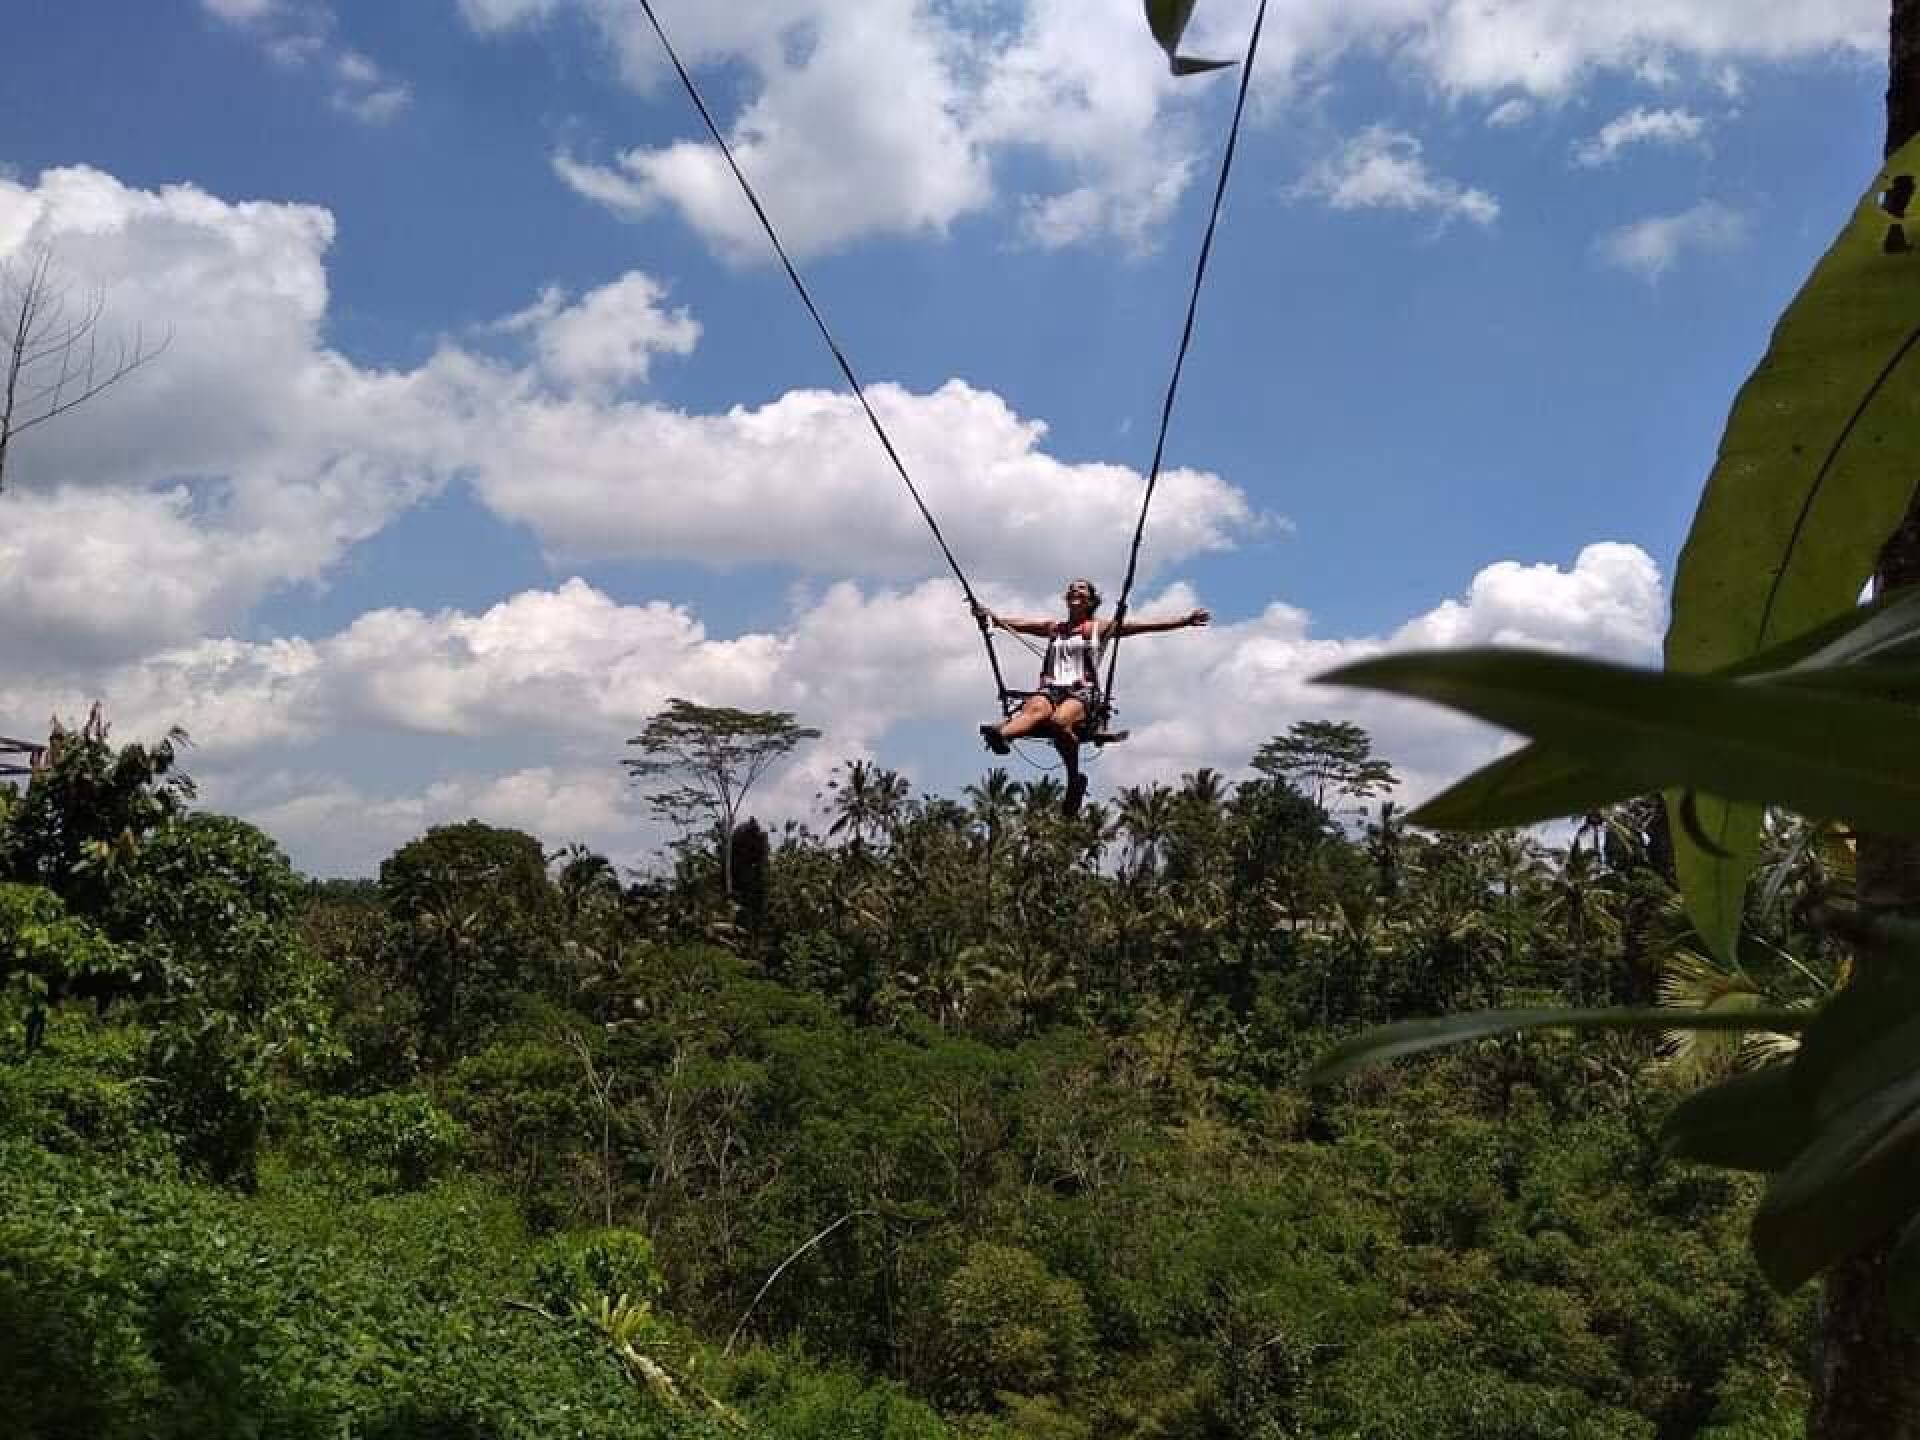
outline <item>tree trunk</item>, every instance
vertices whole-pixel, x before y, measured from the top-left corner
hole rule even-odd
[[[1818,1313],[1812,1360],[1812,1397],[1807,1426],[1808,1440],[1920,1440],[1920,1335],[1896,1325],[1889,1312],[1886,1297],[1887,1265],[1892,1237],[1874,1249],[1835,1268],[1826,1278]],[[1857,876],[1860,905],[1880,913],[1920,914],[1920,845],[1862,834],[1858,845]],[[1886,146],[1889,156],[1920,131],[1920,0],[1892,0]],[[1881,593],[1920,585],[1920,495],[1882,551],[1876,582]]]

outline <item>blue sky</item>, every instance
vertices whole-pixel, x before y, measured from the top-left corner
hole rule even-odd
[[[924,532],[626,0],[18,0],[0,90],[0,260],[48,250],[78,299],[101,293],[113,334],[171,332],[167,353],[94,404],[19,441],[0,501],[0,733],[30,733],[100,697],[124,735],[186,724],[207,800],[262,822],[310,870],[361,873],[424,825],[476,815],[641,862],[657,841],[616,768],[623,742],[668,695],[795,711],[828,735],[761,797],[768,817],[802,816],[837,763],[873,757],[938,790],[975,778],[990,686],[974,633]],[[1137,739],[1101,760],[1100,787],[1242,765],[1260,741],[1298,719],[1343,714],[1370,725],[1417,795],[1492,752],[1488,733],[1414,708],[1314,691],[1313,672],[1390,644],[1539,643],[1651,661],[1669,573],[1735,389],[1878,159],[1885,13],[1880,0],[1675,0],[1608,8],[1561,0],[1277,0],[1149,540],[1145,609],[1210,606],[1215,627],[1129,645],[1119,698]],[[660,1],[973,579],[1004,610],[1050,607],[1069,573],[1117,582],[1234,84],[1230,74],[1173,83],[1131,0]],[[1201,0],[1192,49],[1238,52],[1252,0]]]

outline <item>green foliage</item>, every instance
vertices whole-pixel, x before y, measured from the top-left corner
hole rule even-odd
[[[1407,830],[1392,811],[1352,838],[1282,776],[1233,784],[1210,770],[1062,819],[1056,787],[987,778],[964,808],[869,775],[859,822],[823,838],[789,826],[764,855],[765,902],[719,908],[700,864],[627,890],[603,858],[478,825],[445,827],[399,850],[375,883],[298,887],[259,832],[212,816],[159,824],[120,864],[97,925],[38,889],[0,895],[48,975],[119,955],[154,956],[153,983],[100,1015],[48,997],[41,1049],[0,1054],[0,1356],[0,1404],[18,1403],[20,1434],[717,1435],[737,1410],[749,1436],[999,1440],[1475,1432],[1474,1395],[1528,1408],[1513,1431],[1615,1437],[1763,1427],[1794,1402],[1785,1307],[1768,1295],[1730,1219],[1748,1190],[1670,1166],[1630,1089],[1553,1040],[1488,1039],[1422,1091],[1369,1074],[1337,1101],[1293,1087],[1316,1026],[1421,1014],[1461,996],[1543,1011],[1557,998],[1645,984],[1668,933],[1649,820],[1625,809],[1598,816],[1565,858],[1514,835],[1468,840]],[[9,1337],[56,1336],[60,1352],[7,1375]],[[1653,1054],[1630,1032],[1598,1052],[1626,1076]],[[1763,1373],[1778,1403],[1747,1405],[1728,1387]],[[737,1331],[748,1352],[721,1362],[711,1349]],[[1444,1353],[1465,1379],[1429,1378]],[[1428,1378],[1376,1391],[1394,1371]]]
[[[114,889],[120,868],[133,857],[146,836],[180,814],[193,793],[192,783],[176,769],[177,747],[185,742],[184,733],[176,731],[154,746],[112,746],[108,727],[97,709],[79,730],[59,730],[50,738],[47,763],[32,776],[23,796],[6,809],[0,836],[0,870],[10,879],[51,888],[83,916],[100,915]]]
[[[47,1002],[74,994],[101,999],[133,990],[145,979],[140,962],[85,921],[69,914],[59,895],[41,886],[0,882],[0,983],[16,1002],[4,1021],[9,1027],[18,1026],[20,1042],[30,1045],[44,1026]]]
[[[953,1433],[930,1406],[911,1397],[895,1384],[869,1380],[846,1370],[823,1368],[792,1352],[755,1350],[736,1363],[728,1377],[728,1397],[753,1415],[752,1434],[759,1440],[947,1440]]]
[[[153,1028],[145,1069],[153,1082],[148,1101],[160,1125],[173,1140],[180,1158],[193,1170],[217,1182],[249,1188],[254,1180],[258,1146],[267,1122],[268,1092],[260,1048],[255,1037],[230,1013],[188,1005]]]
[[[1306,721],[1294,723],[1284,735],[1274,737],[1262,745],[1251,761],[1254,770],[1294,788],[1324,810],[1330,798],[1360,801],[1392,791],[1398,782],[1389,763],[1373,755],[1370,737],[1358,726],[1346,722]]]
[[[131,1167],[162,1164],[172,1155],[171,1137],[153,1128],[150,1100],[153,1085],[145,1073],[150,1033],[136,1025],[94,1022],[82,1006],[53,1008],[46,1018],[43,1043],[16,1063],[0,1063],[0,1137],[27,1142],[64,1154],[89,1153],[117,1157]]]
[[[568,1182],[593,1131],[591,1108],[579,1058],[562,1044],[544,1038],[505,1039],[457,1062],[440,1080],[438,1099],[467,1135],[467,1157],[478,1167],[501,1178],[541,1224],[555,1223],[577,1208]]]
[[[556,936],[557,900],[540,843],[526,833],[471,822],[434,828],[381,862],[380,888],[392,922],[384,956],[386,968],[417,1004],[422,1030],[421,1049],[442,1059],[504,1018],[513,994],[523,991],[553,995],[564,989]]]
[[[1053,1274],[1039,1257],[1015,1247],[982,1242],[969,1246],[960,1267],[945,1281],[943,1325],[948,1368],[945,1394],[964,1409],[984,1408],[1002,1393],[1027,1396],[1059,1394],[1082,1376],[1090,1363],[1091,1319],[1085,1298],[1075,1281]]]
[[[1914,482],[1904,458],[1920,435],[1920,405],[1905,370],[1920,322],[1920,298],[1903,257],[1882,246],[1891,223],[1878,201],[1894,176],[1920,163],[1920,145],[1909,144],[1886,162],[1833,244],[1777,324],[1768,351],[1735,402],[1716,463],[1676,570],[1666,656],[1669,667],[1689,673],[1721,669],[1810,630],[1853,608],[1882,546],[1906,510]],[[1740,915],[1738,897],[1757,855],[1758,809],[1712,804],[1701,815],[1706,846],[1684,837],[1677,844],[1681,881],[1698,925],[1723,956],[1730,954]]]
[[[1727,677],[1657,672],[1522,650],[1467,650],[1381,657],[1329,672],[1322,680],[1432,700],[1519,732],[1561,751],[1586,747],[1605,758],[1594,768],[1608,777],[1611,801],[1669,786],[1742,800],[1779,802],[1816,819],[1844,816],[1889,834],[1920,834],[1920,767],[1910,743],[1910,706],[1797,683],[1765,684]],[[1413,813],[1413,822],[1449,828],[1491,828],[1555,818],[1530,795],[1523,802],[1475,789],[1470,809],[1451,791]],[[1830,744],[1840,733],[1849,736],[1845,747]]]
[[[318,1096],[303,1100],[284,1123],[288,1133],[284,1143],[308,1171],[345,1187],[363,1187],[374,1193],[415,1190],[448,1175],[466,1140],[462,1128],[427,1095],[417,1091],[399,1091],[360,1096]]]
[[[486,1440],[707,1435],[708,1431],[664,1414],[569,1337],[504,1309],[498,1301],[520,1248],[511,1215],[483,1192],[454,1187],[400,1200],[343,1205],[337,1194],[291,1192],[267,1201],[242,1202],[169,1179],[138,1180],[95,1165],[13,1146],[0,1154],[0,1429],[23,1440],[239,1440],[243,1437],[454,1436]]]
[[[291,998],[299,984],[294,924],[300,885],[280,847],[257,828],[227,816],[193,813],[160,825],[122,868],[101,913],[106,928],[116,937],[158,957],[172,990],[192,993],[205,1004],[255,1023]]]
[[[1329,1049],[1307,1074],[1310,1085],[1334,1084],[1364,1067],[1468,1041],[1528,1030],[1653,1030],[1694,1029],[1714,1031],[1800,1030],[1813,1023],[1809,1012],[1745,1010],[1732,1013],[1678,1012],[1671,1009],[1631,1010],[1592,1010],[1545,1009],[1476,1012],[1411,1021],[1375,1028],[1350,1038]]]
[[[593,1231],[574,1231],[544,1239],[533,1252],[534,1295],[542,1305],[558,1313],[566,1313],[577,1305],[592,1305],[604,1297],[628,1297],[636,1301],[657,1299],[664,1286],[651,1243],[645,1235],[632,1230],[610,1229]]]

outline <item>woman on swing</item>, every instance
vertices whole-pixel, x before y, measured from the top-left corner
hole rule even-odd
[[[984,743],[996,756],[1009,753],[1011,740],[1042,732],[1059,751],[1067,773],[1064,813],[1077,814],[1088,786],[1078,764],[1083,729],[1090,719],[1098,720],[1099,666],[1107,642],[1115,637],[1157,633],[1210,623],[1210,612],[1199,608],[1175,619],[1105,622],[1095,618],[1102,599],[1096,587],[1087,579],[1075,579],[1065,590],[1066,620],[1012,619],[976,606],[979,617],[992,626],[1047,639],[1038,688],[1026,698],[1020,709],[998,724],[984,724],[979,728]]]

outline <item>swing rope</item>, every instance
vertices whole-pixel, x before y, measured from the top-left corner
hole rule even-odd
[[[826,322],[747,176],[741,169],[700,92],[667,35],[650,0],[639,0],[640,7],[651,25],[691,101],[742,190],[790,280],[859,403],[889,460],[908,490],[957,581],[980,630],[996,687],[1003,705],[1010,693],[1002,674],[989,623],[959,563],[868,397],[862,384]]]
[[[1106,681],[1101,693],[1103,709],[1111,712],[1122,624],[1127,614],[1129,596],[1135,582],[1148,516],[1161,471],[1176,397],[1195,329],[1198,307],[1235,155],[1267,9],[1267,0],[1260,0],[1244,61],[1237,96],[1203,241],[1200,249],[1184,323],[1162,408],[1152,460],[1132,541],[1124,581],[1115,607]]]
[[[895,471],[899,474],[962,591],[979,628],[1002,706],[1018,693],[1007,688],[988,619],[951,548],[787,250],[753,186],[739,164],[692,77],[666,33],[651,0],[637,0],[689,98],[745,196],[791,282],[855,396]],[[1101,716],[1092,717],[1101,728],[1111,710],[1122,625],[1137,572],[1147,521],[1161,472],[1176,397],[1196,325],[1197,310],[1235,156],[1268,3],[1260,0],[1244,61],[1236,101],[1171,375],[1164,397],[1153,455],[1114,618],[1106,681],[1100,700]]]

